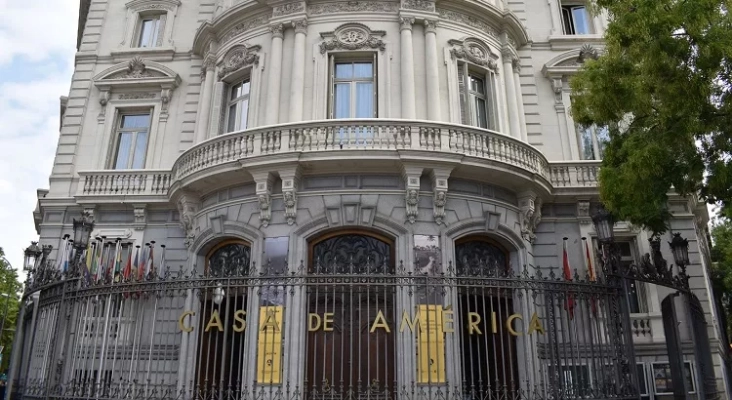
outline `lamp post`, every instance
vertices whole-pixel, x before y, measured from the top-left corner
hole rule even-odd
[[[631,391],[640,399],[638,380],[635,364],[635,355],[631,330],[630,309],[630,282],[621,271],[619,248],[615,242],[614,231],[615,220],[612,214],[604,208],[599,208],[592,217],[602,254],[602,268],[608,282],[615,280],[624,292],[620,298],[620,311],[622,315],[613,315],[616,325],[615,333],[622,332],[624,337],[628,359],[623,359],[623,354],[619,338],[616,338],[616,359],[619,377],[621,381],[621,387],[628,383],[625,377],[630,376]]]
[[[80,219],[73,219],[73,238],[72,242],[75,250],[75,254],[70,273],[73,277],[79,275],[79,263],[82,252],[88,248],[89,242],[94,226],[93,216],[86,212],[82,214]]]

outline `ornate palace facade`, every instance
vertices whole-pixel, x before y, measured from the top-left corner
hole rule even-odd
[[[35,224],[48,253],[31,274],[12,357],[11,392],[16,397],[236,399],[260,397],[322,399],[461,398],[512,399],[669,397],[673,387],[660,304],[671,290],[635,281],[624,290],[604,273],[590,216],[598,202],[597,174],[608,132],[602,127],[579,127],[571,120],[568,81],[584,60],[602,53],[606,17],[592,14],[584,0],[412,0],[346,1],[324,0],[82,0],[75,71],[68,96],[62,98],[58,149],[48,189],[39,190]],[[709,283],[708,215],[703,202],[679,197],[671,199],[672,229],[690,240],[689,284],[707,320],[715,387],[727,397],[726,343]],[[648,233],[620,222],[615,229],[621,264],[638,264],[650,249]],[[692,347],[693,332],[680,311],[682,355],[689,392],[698,393],[703,380]],[[82,212],[95,222],[89,246],[77,249],[64,238]],[[619,299],[626,294],[629,319],[620,321]]]

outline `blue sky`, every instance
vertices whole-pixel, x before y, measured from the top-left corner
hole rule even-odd
[[[68,95],[75,51],[78,10],[78,0],[0,0],[0,60],[0,245],[4,250],[8,259],[16,269],[22,266],[22,251],[31,241],[37,239],[32,217],[36,202],[36,189],[47,187],[58,139],[59,121],[59,96]]]

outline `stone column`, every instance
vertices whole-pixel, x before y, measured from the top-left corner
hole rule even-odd
[[[520,77],[520,73],[521,67],[519,58],[514,58],[513,63],[513,69],[516,97],[517,102],[520,128],[520,136],[522,141],[528,142],[528,137],[526,124],[525,119],[525,115],[521,85]]]
[[[520,139],[521,134],[516,94],[513,70],[513,60],[514,56],[512,52],[504,50],[502,54],[503,62],[503,69],[502,73],[504,78],[507,108],[508,112],[508,124],[510,136]]]
[[[303,117],[304,86],[305,74],[305,45],[307,29],[307,19],[301,19],[292,23],[295,29],[295,35],[293,55],[293,60],[290,91],[290,109],[289,122],[295,122],[302,121]]]
[[[412,33],[412,26],[415,20],[411,17],[400,17],[401,31],[401,117],[405,119],[412,119],[416,118],[415,92],[414,67]]]
[[[200,110],[195,127],[195,144],[199,143],[207,139],[208,136],[213,88],[215,81],[215,64],[213,55],[206,56],[201,73],[203,85],[200,100]]]
[[[439,83],[438,59],[436,39],[436,29],[437,21],[431,20],[424,20],[425,32],[425,47],[426,69],[426,83],[427,105],[427,119],[441,121]]]
[[[279,108],[280,98],[281,78],[283,47],[283,30],[284,28],[282,24],[270,25],[270,30],[272,35],[271,48],[271,58],[269,63],[270,69],[268,79],[268,92],[266,104],[266,116],[265,120],[267,125],[277,124],[279,119]]]

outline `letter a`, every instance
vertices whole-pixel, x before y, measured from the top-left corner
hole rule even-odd
[[[387,333],[391,332],[389,327],[381,310],[380,309],[370,329],[370,333],[374,333],[377,328],[383,328]]]
[[[205,329],[205,332],[208,332],[212,327],[216,327],[221,332],[225,331],[224,330],[223,325],[219,315],[218,310],[214,310],[208,323]]]
[[[541,334],[545,334],[545,330],[536,312],[535,311],[532,315],[527,333],[529,335],[536,331],[537,332]]]

